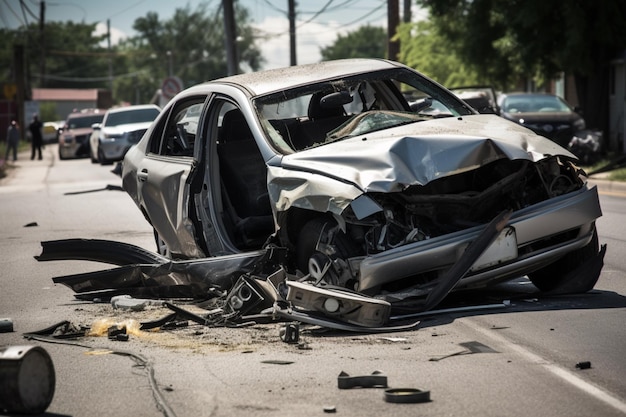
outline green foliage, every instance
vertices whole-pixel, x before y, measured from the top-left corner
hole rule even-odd
[[[420,21],[415,23],[405,23],[400,25],[397,30],[397,37],[400,41],[400,52],[399,57],[400,61],[432,78],[442,84],[449,87],[478,84],[484,82],[473,69],[465,65],[452,46],[452,42],[441,35],[436,26],[430,21]]]
[[[367,25],[360,27],[356,30],[345,35],[339,35],[333,44],[327,47],[319,49],[323,60],[330,60],[346,58],[385,58],[386,54],[387,34],[384,28]]]
[[[139,34],[119,46],[127,58],[129,76],[116,78],[114,92],[116,97],[122,97],[128,102],[148,101],[165,78],[171,74],[180,77],[186,87],[227,75],[227,64],[224,43],[224,27],[221,9],[209,13],[206,4],[201,4],[193,10],[189,6],[177,9],[170,20],[161,21],[156,13],[148,12],[145,17],[137,18],[133,27]],[[251,70],[258,70],[262,62],[260,51],[255,45],[247,9],[235,6],[240,65],[244,65]]]
[[[186,86],[227,75],[227,67],[224,44],[224,28],[222,10],[219,4],[215,4],[215,10],[209,10],[206,2],[193,9],[189,7],[177,8],[170,20],[160,20],[156,13],[150,12],[135,20],[134,27],[138,35],[112,47],[110,51],[106,46],[106,35],[94,36],[95,24],[67,22],[46,22],[43,42],[37,22],[14,31],[0,29],[0,69],[0,82],[13,82],[13,44],[24,44],[27,81],[30,87],[65,88],[96,88],[109,89],[112,81],[114,102],[144,103],[150,101],[162,82],[169,74],[170,61],[173,74],[181,78]],[[240,64],[247,70],[258,70],[262,63],[261,53],[255,44],[248,10],[235,4],[235,8]],[[45,58],[45,79],[40,79],[42,57]]]
[[[626,3],[622,0],[605,0],[601,1],[581,0],[564,1],[559,0],[417,0],[418,4],[428,8],[433,22],[443,36],[450,41],[454,50],[463,61],[475,68],[480,76],[494,81],[495,85],[505,90],[514,78],[531,77],[538,81],[551,79],[562,71],[585,75],[593,73],[594,69],[604,63],[616,49],[623,49],[626,45]]]

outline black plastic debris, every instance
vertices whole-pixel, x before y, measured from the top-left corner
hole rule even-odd
[[[430,358],[429,361],[438,361],[447,358],[455,356],[477,353],[499,353],[488,346],[476,341],[469,342],[465,342],[458,344],[466,349],[442,356]]]
[[[374,371],[371,375],[359,376],[351,376],[342,370],[338,377],[338,389],[349,389],[358,387],[363,388],[387,388],[387,377],[380,371]]]
[[[109,340],[122,340],[117,338],[119,337],[117,336],[125,335],[127,336],[126,326],[113,325],[107,329],[107,335]],[[125,339],[128,340],[128,338]]]
[[[88,327],[75,325],[69,321],[65,320],[53,325],[43,329],[36,331],[26,333],[23,335],[27,338],[32,335],[33,336],[47,336],[59,339],[73,339],[85,336]]]
[[[26,227],[34,227],[38,226],[38,223],[36,222],[30,222],[23,226]]]
[[[293,344],[297,344],[299,340],[299,323],[288,323],[284,325],[286,326],[281,327],[279,334],[282,341],[286,343]]]
[[[0,318],[0,333],[13,332],[13,322],[11,318]]]
[[[591,368],[591,362],[589,361],[583,361],[581,362],[580,362],[575,365],[577,369],[581,369],[582,370]]]

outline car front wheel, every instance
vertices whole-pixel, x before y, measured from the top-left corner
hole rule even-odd
[[[358,251],[358,247],[350,240],[346,234],[336,229],[332,235],[332,241],[328,243],[328,237],[331,229],[335,229],[337,223],[332,219],[320,217],[312,220],[305,224],[299,233],[296,248],[296,266],[302,272],[309,275],[318,280],[324,280],[329,284],[343,286],[351,289],[355,284],[350,278],[343,275],[342,272],[330,266],[335,259],[343,260],[355,255]],[[317,247],[319,240],[324,241],[334,248],[332,257],[319,251],[318,252]]]
[[[585,246],[566,255],[555,262],[528,275],[529,278],[536,287],[543,292],[564,293],[574,294],[588,292],[595,286],[600,274],[602,263],[602,257],[604,249],[600,252],[599,241],[597,231],[594,226],[593,236],[590,242]]]

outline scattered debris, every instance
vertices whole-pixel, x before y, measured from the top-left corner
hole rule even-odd
[[[0,333],[13,332],[13,322],[11,318],[0,318]]]
[[[139,311],[144,310],[147,306],[152,305],[162,305],[163,301],[158,300],[144,299],[138,299],[134,298],[129,295],[120,295],[112,297],[110,302],[114,309],[122,309],[135,311]]]
[[[576,368],[579,369],[583,370],[586,369],[590,369],[591,367],[591,362],[589,361],[584,361],[576,364]]]
[[[383,337],[379,339],[382,340],[387,341],[395,343],[400,342],[404,342],[409,340],[403,337]]]
[[[461,346],[466,348],[466,349],[442,356],[430,358],[429,361],[439,361],[450,357],[469,354],[478,353],[498,353],[498,352],[487,346],[479,342],[475,341],[465,342],[458,344]]]
[[[323,409],[324,413],[336,413],[336,411],[337,411],[335,406],[324,406]]]
[[[270,364],[283,365],[287,365],[295,363],[293,361],[281,360],[263,360],[265,361],[261,361],[261,363]]]
[[[43,414],[52,401],[55,391],[56,379],[54,367],[51,359],[46,350],[38,346],[23,345],[25,346],[12,346],[0,347],[0,372],[2,389],[0,389],[0,410],[5,410],[11,414]]]
[[[286,343],[297,344],[299,340],[299,325],[296,321],[296,323],[287,323],[285,326],[281,327],[279,334],[282,341]]]
[[[342,370],[338,377],[338,389],[349,389],[357,387],[364,388],[387,388],[387,377],[380,371],[375,371],[370,375],[352,377]]]
[[[34,227],[38,226],[38,223],[36,222],[30,222],[23,226],[26,227]]]
[[[85,336],[88,329],[87,327],[78,326],[70,322],[65,320],[43,329],[36,331],[26,333],[24,336],[28,338],[31,336],[48,336],[57,339],[73,339]]]
[[[430,402],[430,391],[423,391],[418,389],[412,388],[390,388],[385,390],[384,396],[385,402],[396,403],[417,403]]]
[[[107,333],[109,341],[110,340],[119,340],[117,336],[126,335],[127,339],[128,335],[126,332],[126,326],[114,325],[107,329]]]

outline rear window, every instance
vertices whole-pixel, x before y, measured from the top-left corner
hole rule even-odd
[[[101,123],[104,117],[104,113],[100,114],[96,114],[87,116],[83,116],[73,117],[68,118],[67,125],[69,129],[89,128],[96,123]]]
[[[135,123],[150,122],[154,120],[159,114],[159,110],[151,108],[147,109],[142,109],[125,111],[113,113],[109,113],[109,114],[105,123],[105,126],[115,126],[119,125]]]

